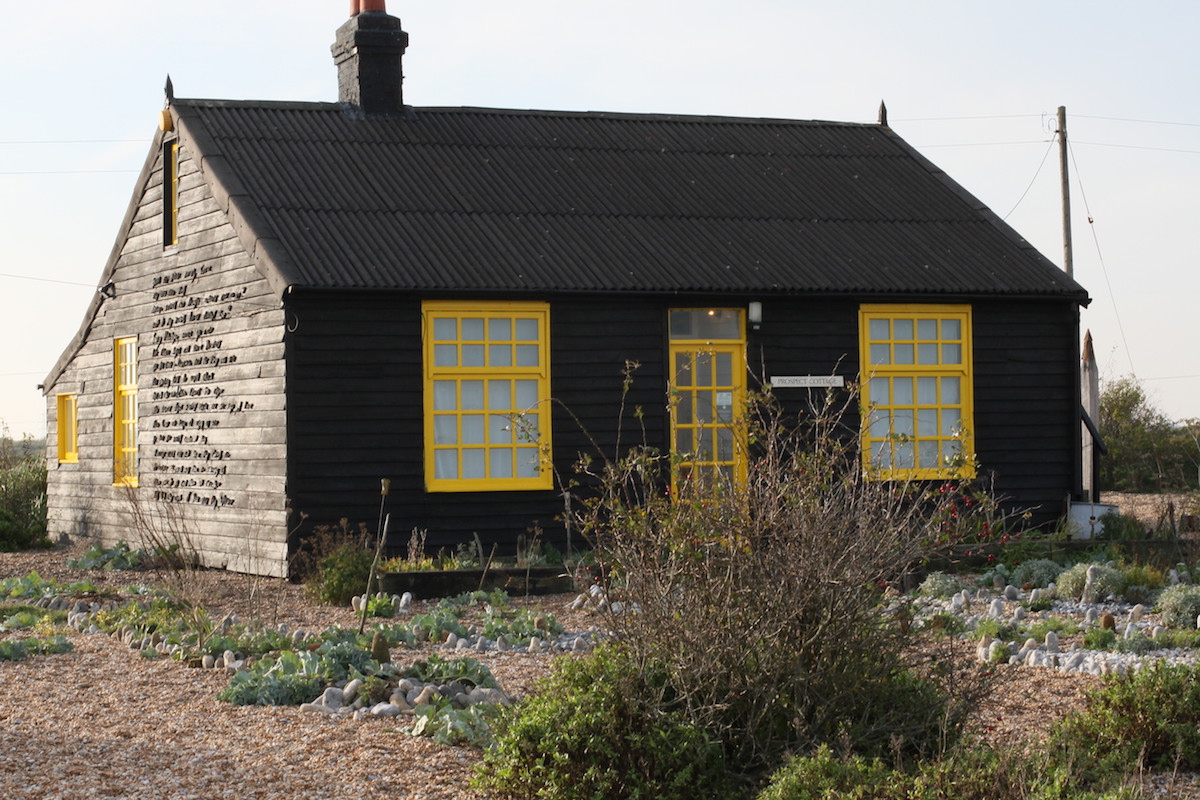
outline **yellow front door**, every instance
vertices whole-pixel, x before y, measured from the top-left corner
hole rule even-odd
[[[674,476],[677,489],[686,483],[715,487],[744,481],[746,476],[745,407],[746,376],[744,328],[741,309],[677,309],[670,312],[670,351],[671,435],[676,467]]]

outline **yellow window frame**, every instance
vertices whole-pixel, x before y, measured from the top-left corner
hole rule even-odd
[[[717,314],[735,316],[736,337],[710,338],[675,331],[669,323],[670,420],[673,484],[677,493],[683,488],[683,482],[698,479],[717,488],[717,475],[738,485],[744,484],[747,477],[747,459],[745,321],[743,310],[736,309],[671,309],[671,315],[693,312],[705,316]]]
[[[970,305],[896,304],[865,304],[859,307],[863,462],[868,476],[879,480],[971,478],[975,476],[973,398],[972,313]]]
[[[59,463],[78,463],[77,393],[58,393],[56,397],[56,417],[57,455]]]
[[[537,302],[424,301],[422,307],[424,394],[424,458],[426,491],[432,492],[501,491],[541,490],[554,488],[550,465],[551,443],[549,303]]]
[[[114,432],[113,455],[113,485],[134,487],[138,486],[138,455],[137,358],[138,354],[137,337],[114,338],[113,377],[113,406]]]

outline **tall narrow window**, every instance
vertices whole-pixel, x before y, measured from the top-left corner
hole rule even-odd
[[[430,491],[484,491],[552,488],[552,475],[543,463],[550,449],[549,366],[549,306],[544,303],[471,303],[430,301],[423,304],[425,451],[426,488]]]
[[[163,234],[163,247],[170,247],[178,244],[179,179],[179,144],[177,138],[163,143],[163,216],[162,220]]]
[[[59,463],[78,463],[77,408],[77,395],[73,393],[63,393],[57,395],[57,424],[56,428],[58,459]]]
[[[669,354],[672,371],[670,381],[672,450],[677,455],[675,480],[677,486],[684,480],[696,485],[711,486],[744,481],[746,476],[746,452],[744,414],[746,377],[744,323],[741,309],[672,309],[669,316]]]
[[[902,478],[933,479],[973,476],[973,435],[971,312],[970,306],[865,305],[860,308],[860,353],[862,368],[862,402],[865,409],[863,435],[864,466],[872,476],[882,479]]]
[[[114,438],[113,461],[114,485],[138,486],[138,455],[137,444],[138,422],[137,391],[137,337],[114,339]]]

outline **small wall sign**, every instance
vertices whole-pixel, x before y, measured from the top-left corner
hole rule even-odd
[[[768,382],[772,388],[841,388],[845,385],[844,376],[772,376]]]

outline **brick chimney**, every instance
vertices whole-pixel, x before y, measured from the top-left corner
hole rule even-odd
[[[408,34],[402,30],[400,19],[387,14],[384,0],[351,0],[350,19],[339,28],[331,51],[338,69],[339,100],[366,114],[398,113],[403,109],[402,86],[403,79],[401,60],[408,43]]]

